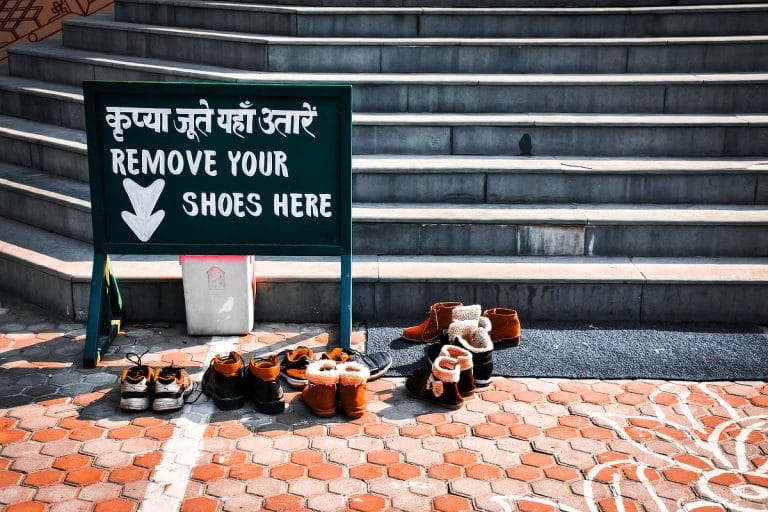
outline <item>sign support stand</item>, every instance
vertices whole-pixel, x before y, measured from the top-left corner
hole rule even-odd
[[[351,253],[341,255],[340,308],[340,344],[342,348],[350,348],[351,342],[352,302]]]
[[[98,253],[94,256],[91,285],[88,320],[86,335],[86,342],[84,350],[84,367],[93,368],[98,364],[103,350],[109,345],[119,331],[124,313],[122,302],[122,298],[107,255]]]

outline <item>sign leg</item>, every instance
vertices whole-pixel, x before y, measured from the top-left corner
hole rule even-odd
[[[340,311],[340,344],[342,348],[350,348],[351,341],[352,313],[352,288],[351,265],[351,254],[341,254]]]
[[[96,366],[97,362],[99,343],[99,329],[101,322],[103,300],[106,292],[105,274],[107,259],[105,254],[94,254],[88,315],[88,319],[83,363],[85,368],[92,368]]]
[[[103,349],[107,347],[119,330],[123,314],[122,300],[115,277],[112,271],[109,259],[105,254],[94,254],[87,329],[83,363],[86,368],[94,368],[98,363]]]

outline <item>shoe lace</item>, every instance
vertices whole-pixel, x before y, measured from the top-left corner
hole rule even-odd
[[[204,392],[204,382],[212,370],[214,362],[212,359],[208,368],[205,372],[201,381],[192,384],[193,390],[197,385],[197,389],[198,393],[193,399],[185,400],[184,403],[187,404],[192,404],[196,403]]]
[[[140,376],[142,372],[147,366],[142,364],[142,357],[146,355],[150,351],[147,349],[140,355],[133,352],[126,353],[126,358],[129,362],[134,363],[134,366],[128,369],[128,375],[133,378]]]

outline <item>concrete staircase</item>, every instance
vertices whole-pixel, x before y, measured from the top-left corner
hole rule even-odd
[[[354,85],[353,148],[354,210],[354,319],[418,319],[432,302],[447,299],[518,308],[523,318],[768,322],[768,3],[632,1],[418,0],[233,0],[116,0],[114,14],[66,20],[62,38],[11,49],[0,82],[0,287],[46,307],[82,320],[87,309],[92,238],[81,82],[92,79],[280,83],[350,83]],[[256,315],[261,321],[334,321],[338,316],[338,262],[320,258],[258,258]],[[175,257],[114,256],[129,318],[179,320],[185,316],[179,266]]]

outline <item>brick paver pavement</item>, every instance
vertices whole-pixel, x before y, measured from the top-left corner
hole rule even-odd
[[[538,511],[755,511],[768,509],[768,384],[759,382],[678,383],[655,381],[614,381],[500,378],[457,411],[448,411],[408,398],[401,379],[383,379],[368,384],[369,412],[354,422],[339,416],[321,421],[312,415],[295,392],[288,392],[286,412],[273,418],[254,412],[250,403],[238,411],[220,412],[204,397],[175,414],[124,413],[117,410],[119,371],[128,365],[125,353],[150,351],[144,359],[152,365],[183,364],[196,378],[213,355],[231,350],[262,354],[305,343],[322,350],[329,338],[326,325],[258,325],[258,331],[241,338],[190,338],[179,325],[126,326],[97,370],[81,369],[84,326],[61,321],[7,296],[0,296],[0,508],[9,512],[74,510],[176,512],[258,510],[457,511],[461,510]]]

